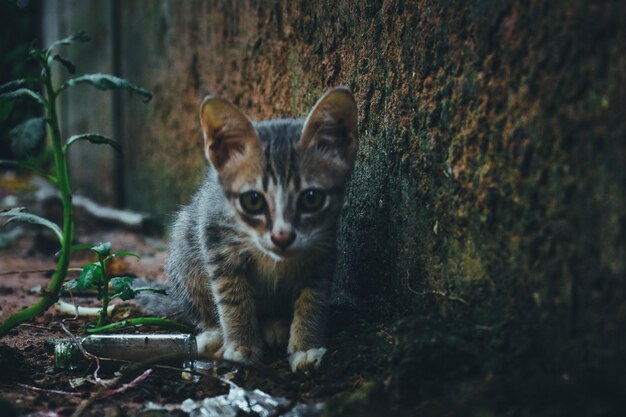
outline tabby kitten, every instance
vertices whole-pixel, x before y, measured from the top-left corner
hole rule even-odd
[[[264,342],[270,349],[286,345],[293,372],[318,368],[324,352],[324,332],[329,294],[336,256],[336,233],[346,185],[353,167],[357,148],[357,108],[352,94],[346,88],[335,88],[326,93],[317,103],[305,120],[281,119],[253,123],[232,104],[222,98],[208,97],[201,103],[200,118],[204,136],[204,150],[210,166],[203,182],[190,203],[179,212],[172,231],[170,253],[167,269],[173,296],[203,332],[198,338],[200,351],[212,352],[228,360],[250,363],[261,359]]]

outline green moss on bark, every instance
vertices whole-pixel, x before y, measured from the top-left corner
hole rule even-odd
[[[623,2],[609,1],[407,1],[234,2],[209,7],[187,1],[167,11],[154,9],[147,16],[163,14],[163,24],[152,28],[159,61],[149,80],[136,79],[157,92],[157,104],[148,120],[139,116],[131,131],[140,143],[134,155],[144,182],[140,192],[128,200],[143,209],[147,200],[163,217],[191,192],[199,178],[203,163],[196,109],[205,92],[222,95],[236,103],[253,118],[301,117],[326,88],[342,83],[353,90],[359,104],[360,149],[340,236],[339,286],[349,292],[367,317],[380,319],[427,313],[460,321],[465,327],[496,328],[511,336],[510,346],[530,339],[547,356],[567,351],[576,357],[584,344],[586,352],[597,352],[606,342],[612,358],[624,346],[625,302],[625,125],[624,121],[626,12]],[[130,2],[122,6],[122,18],[141,21],[140,6]]]

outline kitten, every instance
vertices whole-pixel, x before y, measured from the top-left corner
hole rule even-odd
[[[264,344],[271,348],[286,346],[293,372],[318,368],[324,352],[324,332],[328,302],[336,255],[336,232],[346,186],[354,164],[358,140],[356,103],[350,91],[344,88],[335,88],[326,93],[312,109],[306,120],[280,119],[253,123],[232,104],[220,97],[207,97],[201,104],[200,117],[204,138],[204,152],[211,166],[190,204],[179,212],[172,230],[167,270],[173,296],[203,332],[198,337],[200,350],[215,353],[228,360],[251,363],[261,359]]]

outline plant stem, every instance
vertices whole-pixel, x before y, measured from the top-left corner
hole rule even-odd
[[[67,162],[62,147],[62,141],[56,107],[56,92],[53,87],[50,68],[44,63],[44,85],[47,97],[45,109],[48,126],[48,133],[52,146],[56,171],[57,185],[61,194],[63,209],[63,240],[60,254],[55,272],[48,286],[44,297],[29,307],[11,316],[0,324],[0,338],[6,335],[12,328],[37,316],[46,310],[58,300],[61,289],[66,277],[70,259],[74,231],[71,189]]]
[[[140,318],[128,319],[119,322],[87,329],[87,333],[100,333],[131,327],[142,325],[151,325],[160,327],[168,330],[179,331],[185,333],[190,333],[194,330],[192,326],[190,326],[165,319],[149,317],[142,317]]]
[[[107,321],[107,312],[108,304],[110,300],[109,293],[109,280],[105,265],[105,263],[100,255],[98,254],[99,261],[102,271],[103,284],[102,285],[103,291],[104,293],[102,301],[102,306],[100,311],[100,315],[99,319],[97,323],[97,327],[101,327],[106,325]]]

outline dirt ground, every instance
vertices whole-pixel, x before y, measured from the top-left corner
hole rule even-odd
[[[186,399],[198,400],[228,393],[231,383],[246,389],[259,389],[274,396],[285,398],[289,401],[281,410],[281,414],[299,403],[325,403],[367,387],[381,371],[381,362],[377,361],[369,344],[358,345],[357,336],[365,330],[365,323],[359,323],[352,312],[337,306],[334,311],[331,346],[324,359],[323,371],[315,375],[303,376],[291,374],[285,355],[269,354],[264,363],[250,368],[218,363],[209,375],[190,378],[179,369],[154,368],[146,379],[113,395],[91,402],[96,393],[104,389],[95,379],[109,380],[115,377],[120,364],[104,367],[95,374],[95,363],[73,370],[55,368],[51,339],[69,337],[61,328],[62,322],[73,335],[81,336],[89,319],[61,316],[52,308],[31,322],[20,325],[0,341],[0,416],[70,416],[80,407],[85,407],[84,416],[169,415],[188,415],[177,408]],[[45,232],[35,227],[19,225],[20,233],[0,250],[0,320],[34,303],[39,298],[34,289],[47,286],[54,267],[55,241]],[[114,274],[133,275],[157,281],[164,280],[163,268],[166,257],[164,241],[127,230],[97,229],[86,230],[79,227],[76,234],[76,243],[111,242],[114,251],[132,251],[140,255],[142,259],[125,258],[114,265]],[[142,316],[140,309],[130,301],[124,302],[117,301],[113,321]],[[87,250],[77,250],[73,256],[71,267],[79,268],[94,260]],[[392,343],[385,331],[367,327],[383,347]],[[81,306],[97,306],[96,298],[76,296],[74,300]],[[139,329],[122,330],[115,333],[143,333],[164,332],[158,329],[143,327]],[[149,402],[171,406],[169,410],[150,410],[145,407]],[[11,235],[12,227],[3,230],[4,236]],[[77,278],[79,272],[71,272],[69,278]],[[67,295],[61,299],[72,302]],[[120,387],[120,383],[107,389]]]
[[[0,407],[5,410],[4,415],[70,415],[78,405],[95,391],[93,367],[74,371],[55,369],[49,338],[68,338],[59,325],[65,321],[66,328],[76,335],[82,335],[87,319],[73,320],[60,316],[51,309],[42,316],[30,323],[19,326],[0,342],[0,396],[4,402]],[[289,371],[286,358],[274,357],[260,367],[246,368],[218,367],[217,372],[227,374],[232,381],[243,387],[256,388],[299,402],[326,402],[341,393],[350,392],[367,382],[368,364],[359,359],[359,354],[347,361],[335,350],[331,349],[324,360],[333,364],[333,369],[311,377],[295,376]],[[228,392],[228,384],[211,377],[201,377],[197,382],[183,379],[180,370],[154,369],[151,375],[137,386],[91,405],[84,415],[134,415],[149,401],[161,404],[178,405],[187,398],[199,400]],[[0,299],[2,319],[37,300],[31,291],[34,287],[47,285],[49,272],[28,272],[54,269],[53,259],[34,248],[32,234],[27,233],[9,248],[2,251]],[[128,273],[153,279],[162,279],[165,253],[134,233],[119,231],[101,233],[79,239],[87,242],[110,241],[115,250],[132,250],[142,257],[139,262],[127,259],[118,267],[120,273]],[[117,320],[141,314],[132,302],[122,302],[117,307],[113,319]],[[77,297],[76,301],[81,305],[96,305],[96,299]],[[78,267],[92,259],[78,255],[72,263]],[[114,377],[110,373],[101,371],[98,376],[104,379]],[[154,329],[143,328],[135,332],[149,332]],[[85,383],[76,387],[76,379]]]

